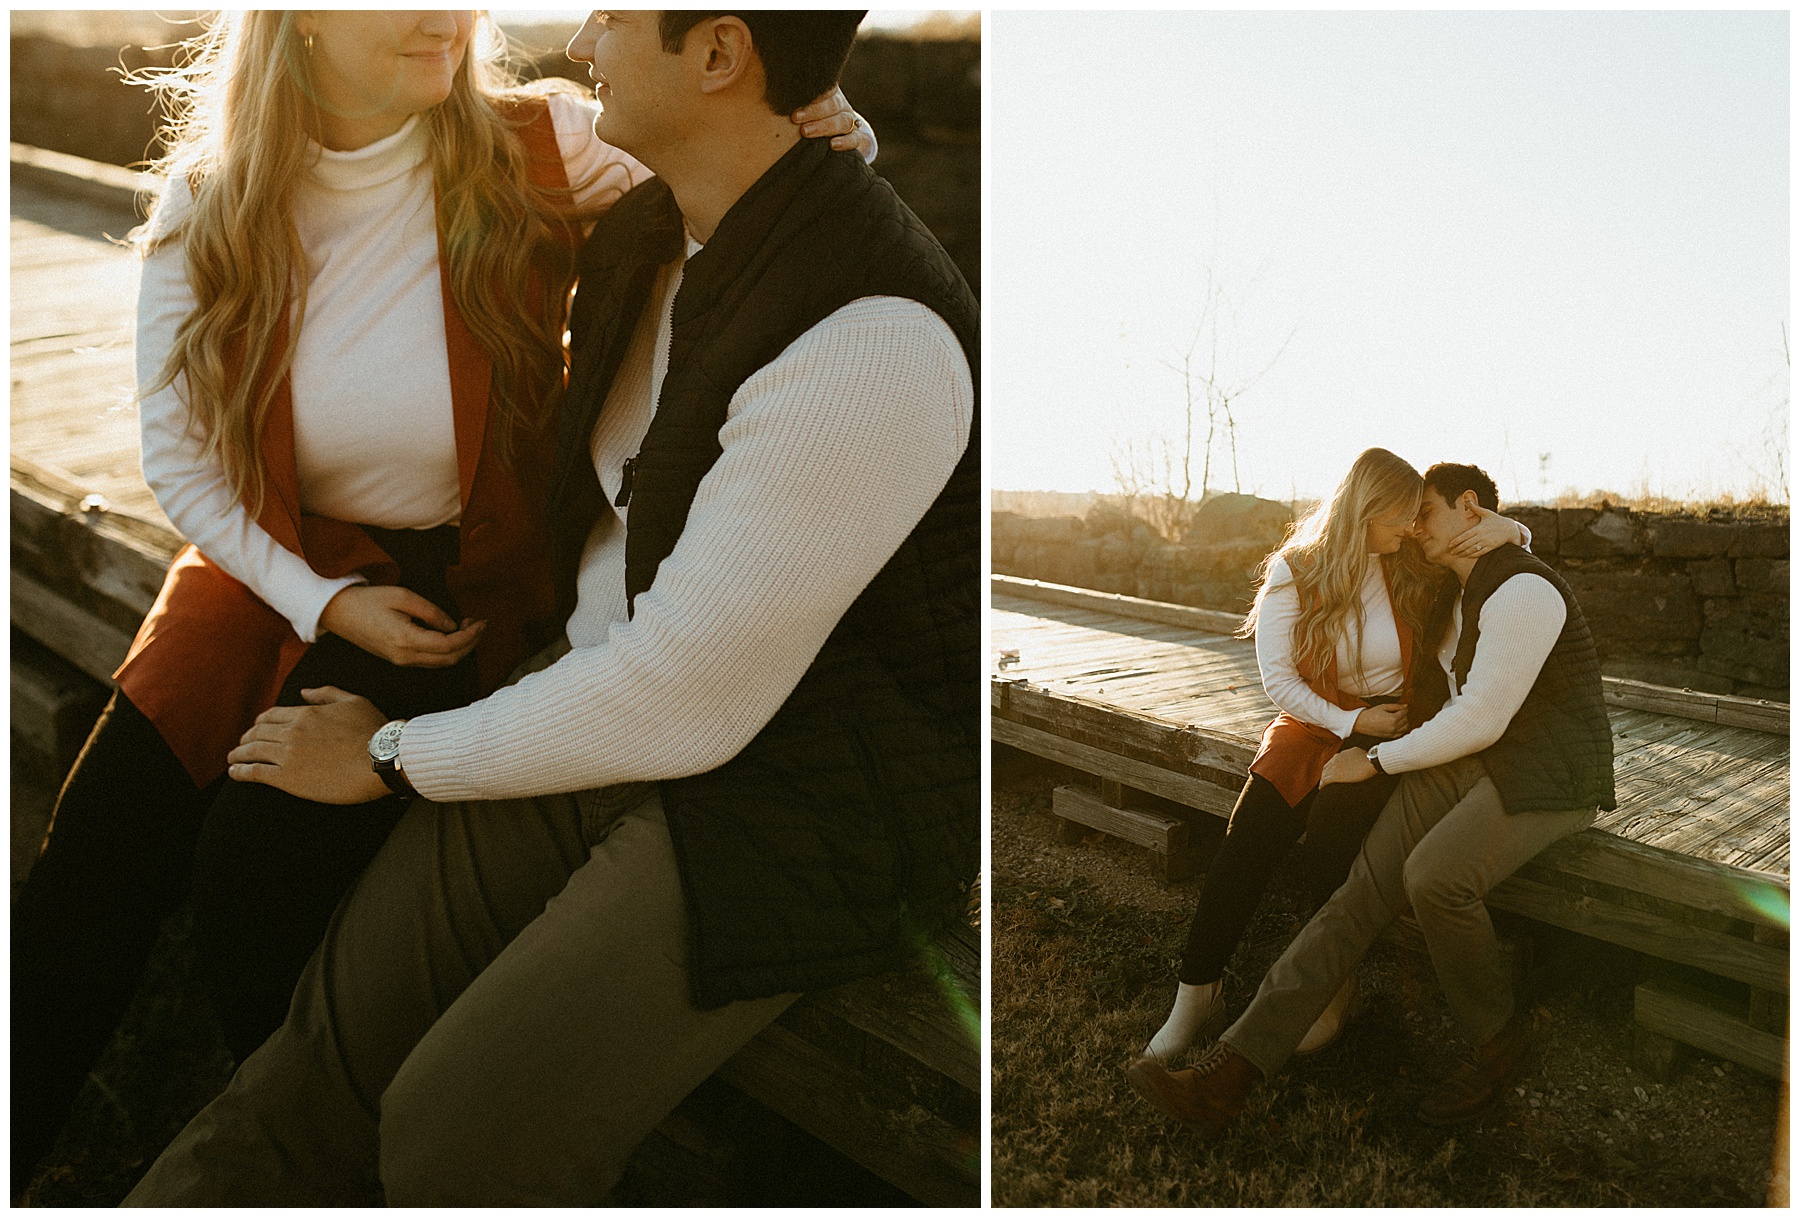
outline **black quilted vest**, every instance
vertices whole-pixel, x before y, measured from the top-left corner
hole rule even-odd
[[[978,859],[979,440],[973,428],[968,448],[935,503],[842,618],[784,706],[734,759],[709,772],[660,784],[692,926],[690,975],[695,1003],[706,1010],[733,1000],[823,988],[898,965],[946,918],[961,914]],[[887,185],[853,154],[829,152],[823,141],[803,141],[782,158],[731,208],[704,249],[688,260],[675,301],[668,367],[655,414],[631,471],[626,558],[627,595],[633,605],[677,542],[700,481],[720,455],[719,432],[738,386],[826,316],[859,297],[882,295],[910,298],[936,311],[957,335],[978,383],[978,304],[944,250]],[[584,250],[571,324],[573,371],[551,514],[559,588],[567,612],[583,540],[602,505],[588,440],[660,266],[678,256],[685,238],[669,189],[653,179],[629,193],[602,218]]]
[[[1463,617],[1452,666],[1458,690],[1466,683],[1479,639],[1481,610],[1487,598],[1510,576],[1527,573],[1541,576],[1555,587],[1566,605],[1567,618],[1529,693],[1498,741],[1479,754],[1507,813],[1615,807],[1611,729],[1603,697],[1598,656],[1589,627],[1572,591],[1557,572],[1519,546],[1506,544],[1478,559],[1462,590]]]

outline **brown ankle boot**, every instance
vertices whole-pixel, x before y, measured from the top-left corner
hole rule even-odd
[[[1418,1119],[1433,1125],[1457,1124],[1478,1116],[1499,1097],[1523,1063],[1529,1044],[1525,1017],[1516,1011],[1509,1023],[1488,1042],[1473,1052],[1439,1087],[1420,1102],[1417,1111]]]
[[[1158,1110],[1197,1131],[1207,1140],[1216,1139],[1245,1108],[1250,1090],[1262,1077],[1260,1070],[1225,1042],[1216,1043],[1195,1066],[1171,1073],[1150,1056],[1140,1057],[1126,1071],[1132,1086]]]

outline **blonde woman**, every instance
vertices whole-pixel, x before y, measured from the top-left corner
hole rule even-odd
[[[1434,649],[1420,637],[1446,581],[1408,541],[1424,487],[1420,474],[1387,449],[1371,448],[1360,454],[1331,496],[1300,521],[1269,559],[1242,633],[1253,634],[1264,688],[1281,713],[1266,730],[1222,843],[1207,872],[1183,957],[1174,1009],[1140,1055],[1170,1065],[1201,1037],[1215,1035],[1224,1028],[1223,975],[1275,867],[1304,832],[1307,839],[1307,883],[1317,904],[1342,884],[1364,837],[1391,793],[1395,780],[1380,775],[1366,782],[1318,787],[1325,762],[1341,748],[1392,738],[1425,720],[1442,700],[1443,692],[1414,687],[1413,659],[1418,656],[1421,687],[1430,685]],[[1524,527],[1490,512],[1455,542],[1472,553],[1507,543],[1529,543]],[[1335,1039],[1356,1000],[1353,977],[1308,1035],[1300,1051],[1316,1051]]]
[[[188,541],[117,677],[119,687],[61,792],[46,845],[13,911],[13,1179],[22,1188],[134,991],[159,923],[192,890],[201,969],[230,1045],[241,1061],[279,1024],[298,975],[336,904],[402,812],[400,798],[348,807],[318,804],[225,777],[226,754],[262,710],[301,703],[300,689],[337,685],[406,717],[467,704],[494,688],[555,626],[542,497],[564,376],[565,303],[583,224],[649,174],[593,134],[594,104],[570,81],[518,86],[501,68],[502,39],[476,11],[247,11],[227,16],[192,47],[191,65],[156,82],[174,105],[166,189],[144,231],[137,335],[144,473],[167,515]],[[873,154],[873,140],[836,92],[795,114],[804,134]]]

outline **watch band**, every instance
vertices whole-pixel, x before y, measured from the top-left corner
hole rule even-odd
[[[419,794],[407,778],[400,763],[399,753],[400,739],[407,720],[393,720],[386,724],[373,735],[368,746],[372,769],[382,780],[392,793],[405,797],[415,797]]]
[[[1367,750],[1366,755],[1370,763],[1378,775],[1386,775],[1387,771],[1383,767],[1378,755],[1378,751],[1379,745],[1374,745]]]

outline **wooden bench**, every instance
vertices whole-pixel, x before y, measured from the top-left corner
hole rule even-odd
[[[156,507],[138,472],[135,412],[123,408],[132,382],[128,255],[97,237],[129,229],[135,175],[13,147],[12,625],[17,639],[12,669],[14,758],[58,780],[75,754],[181,540]],[[924,950],[917,967],[805,997],[719,1071],[718,1077],[926,1205],[979,1205],[979,950],[974,930],[960,925]],[[674,1117],[664,1126],[664,1149],[689,1140]]]
[[[1614,729],[1620,808],[1540,854],[1489,896],[1490,906],[1626,947],[1736,984],[1734,995],[1664,977],[1646,977],[1635,994],[1639,1063],[1656,1074],[1672,1070],[1686,1044],[1776,1076],[1782,1074],[1788,985],[1787,705],[1605,679],[1603,684]],[[1262,693],[1251,643],[1227,637],[1230,615],[995,575],[993,645],[1004,653],[990,680],[993,740],[1094,775],[1099,790],[1061,787],[1052,799],[1067,838],[1096,828],[1150,848],[1167,878],[1181,878],[1196,869],[1187,810],[1227,818],[1272,707]],[[1130,807],[1136,791],[1160,797],[1153,807]]]

